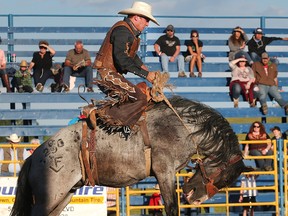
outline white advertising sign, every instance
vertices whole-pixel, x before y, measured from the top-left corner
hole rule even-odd
[[[81,215],[94,216],[107,216],[107,198],[106,187],[98,186],[93,187],[85,186],[75,192],[69,205],[66,206],[60,215],[61,216],[77,216]],[[0,177],[0,216],[9,216],[12,207],[14,202],[16,191],[17,178],[11,177]]]

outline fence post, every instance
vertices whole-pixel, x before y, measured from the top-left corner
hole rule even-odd
[[[279,183],[280,200],[279,204],[280,214],[278,215],[284,216],[285,214],[284,203],[285,199],[283,190],[284,188],[284,178],[283,174],[284,170],[283,161],[283,139],[279,139],[276,141],[277,147],[278,158],[277,162],[278,161],[279,179]]]
[[[8,39],[7,42],[7,51],[11,53],[12,52],[14,51],[14,34],[13,29],[12,29],[14,25],[13,20],[13,16],[14,15],[10,14],[8,16],[8,24],[7,39]]]

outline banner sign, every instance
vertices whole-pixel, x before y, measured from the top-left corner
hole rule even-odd
[[[88,186],[84,186],[83,188],[77,189],[72,198],[71,202],[65,207],[60,216],[71,216],[88,215],[107,216],[107,196],[106,187],[98,186],[92,187]],[[0,216],[9,216],[15,199],[17,180],[17,178],[13,177],[0,177]]]

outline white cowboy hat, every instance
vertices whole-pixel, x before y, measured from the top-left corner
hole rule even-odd
[[[6,137],[7,140],[13,142],[13,143],[17,143],[20,142],[21,138],[20,136],[19,138],[17,134],[12,134],[8,137]]]
[[[154,187],[154,189],[159,190],[160,189],[159,184],[156,184]]]
[[[132,7],[121,11],[117,13],[120,14],[130,15],[131,14],[140,15],[148,18],[153,22],[159,26],[159,24],[155,18],[153,17],[152,13],[152,9],[151,5],[148,4],[144,2],[139,1],[135,1],[132,6]]]

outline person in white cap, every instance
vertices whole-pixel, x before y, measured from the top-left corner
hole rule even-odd
[[[9,148],[3,148],[3,152],[4,156],[3,160],[5,161],[9,161],[18,160],[23,161],[23,148],[17,148],[16,157],[17,158],[14,158],[15,154],[13,153],[15,153],[12,147],[13,147],[14,144],[19,144],[21,140],[21,137],[14,133],[7,137],[6,138],[7,142],[8,140],[10,145],[11,143],[11,147]],[[21,167],[19,164],[20,163],[13,164],[15,163],[3,163],[1,167],[1,175],[5,175],[10,176],[8,175],[13,175],[14,171],[14,167],[16,166],[16,173],[18,173],[19,172]]]
[[[254,62],[260,62],[262,53],[266,52],[266,46],[276,40],[288,40],[288,37],[283,38],[279,37],[269,37],[263,36],[263,29],[261,28],[257,28],[254,30],[254,34],[252,37],[247,43],[248,48],[248,52],[251,58]],[[279,64],[279,62],[277,58],[271,58],[270,61],[276,64]]]
[[[154,22],[155,24],[159,25],[157,21],[151,13],[152,9],[150,5],[144,2],[137,1],[133,3],[132,7],[119,12],[119,14],[123,14],[128,15],[123,21],[119,21],[115,24],[112,27],[107,34],[101,47],[97,54],[93,67],[97,69],[102,80],[97,80],[97,84],[101,87],[106,87],[103,93],[116,95],[120,101],[117,105],[106,107],[106,109],[102,109],[102,115],[99,116],[104,122],[111,126],[127,126],[127,128],[133,126],[138,121],[148,104],[147,97],[138,86],[133,84],[126,79],[123,75],[129,72],[146,79],[152,83],[155,78],[155,73],[149,71],[137,54],[137,52],[140,42],[139,34],[148,26],[150,21]],[[111,92],[111,89],[116,89]],[[124,94],[125,98],[122,97]]]

